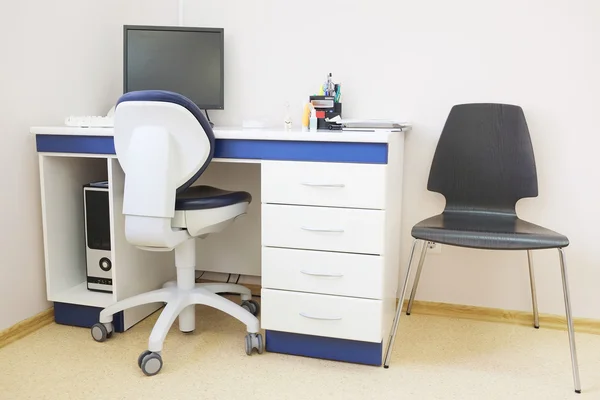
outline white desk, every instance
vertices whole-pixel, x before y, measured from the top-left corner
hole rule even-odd
[[[312,133],[263,130],[215,129],[216,148],[213,166],[226,166],[223,170],[207,171],[200,181],[218,186],[251,192],[253,200],[246,225],[230,227],[231,236],[214,235],[212,245],[198,252],[198,269],[209,270],[207,260],[222,265],[221,271],[262,276],[261,326],[266,330],[266,346],[269,351],[380,365],[384,354],[383,343],[392,325],[398,284],[404,136],[403,132],[383,132],[369,133],[332,131]],[[118,300],[159,287],[174,276],[173,253],[153,253],[136,249],[125,241],[122,208],[124,174],[116,158],[111,128],[33,127],[39,157],[48,301],[54,301],[56,322],[87,327],[97,322],[100,309]],[[82,186],[90,182],[107,179],[109,183],[113,293],[97,293],[86,290]],[[161,306],[151,305],[126,311],[115,318],[116,331],[126,330]],[[233,265],[231,254],[248,261]]]

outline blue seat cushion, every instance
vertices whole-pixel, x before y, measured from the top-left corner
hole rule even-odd
[[[177,195],[175,205],[175,209],[180,211],[185,210],[199,210],[219,208],[241,203],[250,203],[252,198],[250,193],[242,191],[229,191],[209,186],[202,185],[190,187],[183,192]]]

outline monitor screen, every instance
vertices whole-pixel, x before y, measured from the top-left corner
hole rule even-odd
[[[167,90],[184,95],[202,109],[224,109],[224,30],[219,28],[155,27],[143,26],[124,26],[124,92],[143,90]]]

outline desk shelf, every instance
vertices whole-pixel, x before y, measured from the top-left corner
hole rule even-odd
[[[70,304],[104,308],[110,305],[114,302],[112,293],[95,292],[87,289],[87,282],[82,282],[82,283],[62,291],[56,293],[48,300],[55,302]]]
[[[46,282],[48,299],[52,301],[57,298],[68,299],[72,296],[66,295],[75,287],[86,282],[86,263],[84,225],[83,185],[93,181],[106,180],[108,176],[107,161],[101,158],[49,157],[40,155],[39,161],[40,167],[45,266],[46,264]]]
[[[111,156],[98,156],[58,153],[53,154],[39,153],[39,160],[47,299],[55,303],[55,319],[71,325],[86,326],[97,322],[99,310],[127,297],[159,288],[165,282],[174,277],[174,268],[164,267],[173,263],[173,254],[168,252],[156,254],[138,249],[128,243],[125,238],[124,217],[122,213],[123,201],[124,174],[117,160]],[[89,291],[87,287],[84,200],[83,186],[91,182],[104,180],[109,181],[109,197],[111,250],[113,293]],[[158,303],[127,310],[121,318],[123,329],[127,329],[157,309]]]

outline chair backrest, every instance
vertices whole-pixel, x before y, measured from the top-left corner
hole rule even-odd
[[[519,106],[500,104],[463,104],[452,107],[437,146],[431,167],[427,189],[439,193],[446,198],[446,211],[474,211],[515,214],[515,206],[518,199],[538,196],[537,176],[532,143],[523,110]]]
[[[169,218],[174,216],[176,194],[185,190],[202,174],[209,164],[214,154],[214,135],[210,125],[206,118],[195,104],[184,96],[172,92],[151,90],[125,93],[118,101],[115,112],[115,148],[118,160],[125,173],[125,184],[123,214],[128,215]]]

